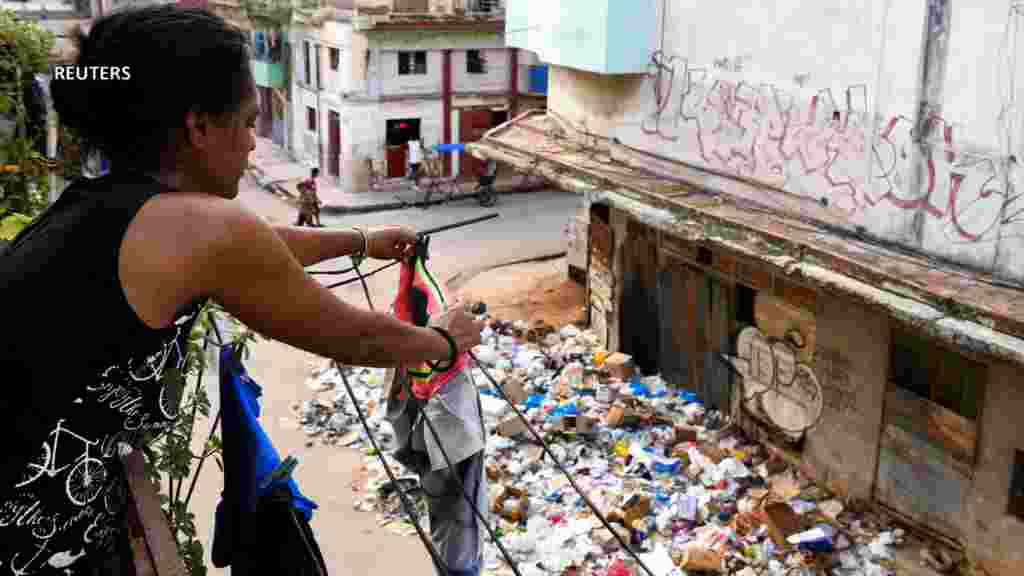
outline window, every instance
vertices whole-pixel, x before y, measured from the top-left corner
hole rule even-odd
[[[329,50],[329,63],[331,71],[336,71],[339,69],[340,53],[340,49],[332,47]]]
[[[472,74],[486,74],[486,59],[482,50],[467,50],[467,73]]]
[[[736,322],[742,326],[751,325],[756,325],[755,304],[757,291],[744,285],[735,283],[736,295],[736,299],[735,318]]]
[[[1019,519],[1024,520],[1024,453],[1020,450],[1015,450],[1015,454],[1011,476],[1011,480],[1009,500],[1009,508],[1008,512]]]
[[[317,128],[317,114],[315,109],[307,106],[307,130],[311,132],[315,132]]]
[[[306,85],[311,85],[311,46],[309,42],[305,40],[304,45],[304,75],[303,80]]]
[[[984,387],[986,377],[986,366],[902,331],[893,331],[890,355],[890,378],[896,386],[937,404],[970,420],[977,420],[979,413],[980,390]]]
[[[423,75],[427,73],[427,53],[424,51],[401,51],[398,55],[398,75]]]

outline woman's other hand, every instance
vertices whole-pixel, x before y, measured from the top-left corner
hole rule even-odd
[[[387,226],[374,227],[366,230],[367,244],[367,256],[376,259],[391,260],[402,259],[410,255],[418,239],[415,230],[404,226],[391,225]]]
[[[484,322],[476,320],[475,316],[467,312],[466,308],[460,302],[453,305],[443,314],[430,324],[443,329],[448,332],[456,344],[458,353],[462,353],[470,350],[481,343],[481,332],[484,327]]]

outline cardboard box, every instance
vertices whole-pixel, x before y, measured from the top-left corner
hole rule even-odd
[[[609,356],[605,361],[604,367],[608,372],[611,377],[627,382],[632,379],[635,369],[633,358],[631,356],[617,352]]]
[[[497,433],[501,436],[508,438],[511,438],[521,434],[526,434],[528,430],[527,426],[518,415],[512,414],[502,419],[497,426]]]

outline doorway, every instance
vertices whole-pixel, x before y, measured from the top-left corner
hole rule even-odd
[[[386,121],[386,157],[388,178],[403,178],[407,175],[408,142],[414,140],[421,141],[421,120],[417,118],[408,118],[404,119],[394,119]]]
[[[341,138],[340,129],[340,116],[338,112],[330,110],[328,116],[328,160],[327,165],[328,173],[331,177],[338,178],[340,174]]]
[[[465,144],[479,141],[488,130],[507,121],[509,114],[507,110],[496,111],[489,109],[467,109],[460,111],[459,122],[459,142]],[[484,162],[469,154],[462,153],[459,160],[459,168],[460,176],[470,179],[476,179],[484,173]]]
[[[258,87],[259,95],[259,105],[260,107],[257,125],[257,136],[261,138],[271,138],[273,131],[273,109],[274,105],[272,91],[269,87]]]

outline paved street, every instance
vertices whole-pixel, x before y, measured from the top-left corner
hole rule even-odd
[[[354,511],[351,484],[362,457],[351,449],[317,445],[305,448],[306,436],[284,419],[291,420],[290,403],[311,398],[311,391],[305,386],[311,355],[277,342],[264,341],[255,347],[246,367],[264,390],[262,424],[283,456],[291,453],[301,460],[296,475],[304,493],[320,505],[313,523],[332,574],[428,574],[433,570],[426,552],[415,537],[399,537],[377,527],[374,514]],[[580,198],[556,191],[502,196],[497,206],[485,209],[470,201],[423,210],[417,209],[340,217],[323,217],[323,224],[330,226],[389,224],[407,224],[420,229],[449,223],[497,211],[500,219],[438,235],[432,239],[432,269],[443,282],[457,273],[520,258],[565,250],[564,229]],[[214,508],[222,487],[222,474],[212,462],[205,470],[197,488],[193,509],[208,552]],[[239,199],[273,222],[286,223],[294,218],[294,210],[283,201],[258,188],[247,178]],[[379,308],[390,304],[397,282],[397,266],[370,279],[371,293]],[[338,291],[338,295],[355,304],[366,305],[362,290],[356,282]],[[316,267],[321,269],[347,267],[348,263],[343,259]],[[211,392],[216,393],[215,374],[210,374]],[[339,278],[320,276],[329,283]],[[226,574],[211,567],[211,574]],[[375,267],[380,263],[368,262],[366,266]]]

